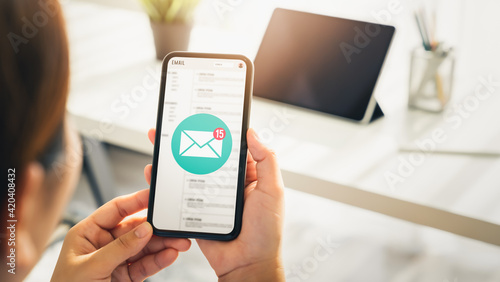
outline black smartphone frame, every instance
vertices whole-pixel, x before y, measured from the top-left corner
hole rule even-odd
[[[192,52],[171,52],[163,59],[161,78],[160,91],[157,115],[156,131],[150,188],[147,220],[152,226],[154,235],[165,237],[194,238],[224,241],[234,240],[241,232],[244,197],[244,188],[246,174],[247,152],[248,150],[246,137],[246,133],[248,129],[249,121],[251,98],[253,94],[253,87],[254,67],[252,61],[245,56],[233,54],[200,53]],[[245,92],[241,130],[240,157],[239,155],[238,175],[235,212],[235,219],[232,232],[226,234],[199,232],[195,232],[172,230],[165,230],[156,228],[153,223],[153,215],[159,152],[161,141],[161,135],[165,94],[168,63],[173,57],[207,58],[216,59],[231,59],[244,61],[247,67],[245,86]]]

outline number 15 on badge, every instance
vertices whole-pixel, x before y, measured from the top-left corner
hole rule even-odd
[[[223,140],[225,138],[226,134],[225,130],[222,128],[218,128],[214,130],[213,135],[216,140]]]

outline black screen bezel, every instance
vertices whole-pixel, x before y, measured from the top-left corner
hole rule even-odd
[[[242,55],[230,54],[197,53],[193,52],[171,52],[163,59],[159,100],[157,115],[156,133],[155,140],[150,189],[147,220],[153,226],[153,234],[164,237],[196,238],[225,241],[235,239],[239,234],[241,230],[243,209],[244,184],[246,175],[247,147],[246,133],[248,129],[249,122],[250,106],[252,94],[254,69],[252,61]],[[240,155],[239,159],[237,189],[235,213],[235,220],[233,229],[230,233],[224,234],[200,232],[194,232],[171,230],[165,230],[156,228],[153,223],[153,214],[159,151],[161,143],[161,134],[165,92],[168,63],[174,57],[179,57],[202,58],[240,60],[244,61],[247,67],[245,86],[245,92],[241,133]]]

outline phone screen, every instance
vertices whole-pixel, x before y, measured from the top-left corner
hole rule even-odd
[[[249,73],[253,74],[253,69],[248,59],[181,56],[180,54],[165,58],[163,69],[164,73],[163,104],[158,124],[156,141],[158,147],[155,152],[152,187],[154,191],[152,222],[155,229],[178,232],[225,234],[231,233],[235,227],[238,187],[243,185],[246,161],[246,143],[244,137],[247,129],[250,88],[248,82]]]

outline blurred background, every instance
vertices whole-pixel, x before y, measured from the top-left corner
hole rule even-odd
[[[287,281],[500,281],[500,145],[500,39],[498,35],[500,2],[492,0],[442,0],[438,1],[374,0],[201,0],[192,6],[185,17],[187,26],[173,36],[190,51],[244,54],[251,59],[255,58],[273,11],[277,7],[396,26],[396,33],[374,94],[386,116],[370,124],[360,124],[325,114],[256,97],[252,105],[251,124],[265,142],[277,152],[284,175],[286,190],[286,219],[283,250]],[[102,201],[147,187],[143,175],[144,165],[151,163],[153,148],[146,137],[147,129],[155,127],[161,62],[158,58],[158,27],[146,6],[140,0],[63,0],[63,5],[69,33],[71,60],[71,85],[68,112],[90,149],[77,191],[51,244],[26,281],[46,281],[50,279],[65,233],[70,226],[95,210]],[[454,65],[449,96],[437,112],[410,102],[410,80],[414,78],[412,59],[414,50],[422,48],[422,36],[414,16],[423,6],[428,11],[434,38],[453,50]],[[217,281],[216,276],[194,243],[190,252],[180,254],[178,261],[147,281]],[[326,252],[328,256],[316,257],[317,249]]]

